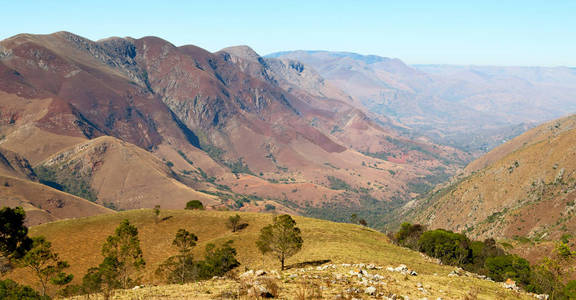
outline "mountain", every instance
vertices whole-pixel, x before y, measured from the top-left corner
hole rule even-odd
[[[139,39],[114,37],[94,42],[65,31],[49,35],[22,34],[0,41],[0,146],[27,159],[48,186],[117,209],[160,206],[174,209],[193,199],[203,200],[208,207],[260,211],[276,206],[277,210],[347,220],[351,212],[366,214],[372,222],[383,222],[381,216],[457,172],[469,158],[467,154],[451,147],[438,145],[421,136],[406,136],[401,126],[385,118],[376,119],[359,108],[356,100],[301,62],[261,57],[248,47],[232,47],[213,53],[191,45],[178,47],[157,37],[146,37]]]
[[[576,228],[574,213],[576,198],[576,114],[541,125],[500,146],[468,166],[466,172],[450,185],[436,191],[427,200],[420,202],[415,210],[415,220],[431,226],[466,232],[473,237],[487,237],[504,238],[525,237],[535,239],[558,240],[565,234],[573,232]]]
[[[420,133],[433,138],[435,141],[461,148],[478,156],[539,123],[557,118],[576,111],[576,73],[573,68],[561,67],[507,67],[485,66],[418,65],[408,66],[400,60],[370,55],[366,56],[353,53],[321,51],[291,51],[272,54],[268,57],[285,58],[299,60],[317,70],[320,75],[352,96],[360,100],[365,107],[372,112],[392,118]]]
[[[140,291],[115,291],[116,297],[138,298],[125,293],[140,293],[143,298],[166,297],[179,299],[194,298],[202,299],[220,297],[220,293],[237,294],[242,283],[241,274],[248,270],[263,270],[270,275],[282,277],[275,279],[280,295],[290,297],[304,289],[310,289],[316,285],[322,286],[321,295],[326,298],[342,294],[375,299],[363,293],[366,287],[361,282],[369,273],[372,277],[370,285],[378,286],[378,291],[389,295],[394,294],[413,299],[424,297],[459,299],[472,295],[488,299],[534,299],[526,293],[507,290],[498,283],[473,276],[452,277],[453,266],[442,265],[414,251],[392,244],[385,234],[359,225],[332,222],[302,217],[293,217],[302,233],[303,241],[302,250],[286,260],[287,270],[278,273],[279,261],[270,255],[263,255],[257,250],[256,243],[260,229],[272,221],[272,214],[250,213],[239,213],[245,228],[234,233],[226,227],[226,220],[237,212],[168,210],[161,210],[160,217],[165,219],[157,223],[153,210],[141,209],[99,216],[54,222],[32,227],[30,231],[31,236],[45,236],[61,259],[70,262],[70,268],[65,270],[74,275],[74,283],[79,283],[88,269],[102,262],[101,249],[106,239],[125,218],[137,227],[139,240],[146,265],[138,275],[140,284],[147,286]],[[236,250],[240,266],[230,276],[184,285],[162,285],[163,279],[154,273],[158,266],[170,256],[178,253],[171,244],[179,228],[185,228],[199,237],[197,244],[192,250],[195,260],[202,260],[207,244],[213,243],[219,246],[229,240],[233,241],[232,245]],[[22,283],[37,287],[37,282],[30,272],[20,267],[8,275]],[[401,272],[388,271],[387,267],[397,268],[401,264],[415,271],[418,276],[411,276]],[[360,287],[360,293],[345,290]],[[179,294],[173,294],[175,288]]]

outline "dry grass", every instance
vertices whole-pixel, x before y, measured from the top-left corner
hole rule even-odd
[[[75,276],[75,282],[79,281],[87,269],[100,263],[102,259],[100,251],[105,238],[112,233],[121,220],[126,218],[138,227],[143,251],[147,265],[142,274],[142,282],[147,285],[162,284],[161,278],[155,277],[154,272],[159,263],[176,252],[170,244],[177,229],[184,228],[198,235],[199,243],[195,250],[196,257],[201,259],[206,243],[220,243],[230,239],[234,241],[240,263],[239,272],[249,269],[278,270],[278,262],[267,256],[263,256],[256,250],[255,243],[259,230],[273,219],[271,214],[240,213],[243,221],[249,224],[247,228],[235,233],[226,228],[226,218],[238,212],[196,211],[161,211],[161,217],[173,216],[167,220],[156,224],[153,211],[143,209],[87,218],[68,220],[45,224],[31,228],[31,236],[45,235],[62,258],[71,264],[70,270]],[[304,246],[301,252],[288,260],[288,265],[319,260],[331,260],[334,264],[349,263],[372,263],[382,266],[395,266],[402,263],[417,271],[419,275],[405,280],[403,275],[396,273],[381,273],[392,283],[385,288],[388,292],[401,294],[406,290],[415,289],[416,282],[421,282],[447,299],[460,299],[472,288],[478,288],[478,299],[492,299],[502,288],[495,283],[469,278],[455,278],[446,276],[454,268],[433,264],[423,259],[419,253],[392,245],[384,234],[358,225],[336,223],[303,217],[294,217],[303,233]],[[148,287],[135,291],[120,291],[117,299],[149,299],[184,298],[191,295],[199,299],[203,297],[213,298],[219,295],[239,295],[240,283],[233,279],[221,279],[186,285],[169,285],[158,287]],[[299,276],[297,280],[275,282],[281,298],[291,299],[297,295],[305,282],[307,296],[321,293],[325,297],[336,296],[344,290],[343,286],[332,283],[331,273],[327,275],[319,271],[318,278],[306,278]],[[10,276],[20,282],[34,285],[31,276],[22,270],[16,270]],[[288,269],[282,276],[296,272],[300,269]],[[348,273],[349,269],[343,268],[332,272]]]

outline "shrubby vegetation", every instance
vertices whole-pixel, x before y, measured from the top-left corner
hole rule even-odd
[[[84,177],[80,174],[60,171],[55,167],[47,166],[38,166],[34,171],[38,176],[40,183],[82,198],[95,202],[97,199],[97,193],[90,187],[89,179]]]
[[[487,239],[483,241],[472,241],[465,235],[441,229],[431,230],[426,230],[425,226],[417,224],[403,223],[398,231],[392,235],[393,241],[402,246],[416,250],[438,259],[445,264],[458,266],[468,271],[488,276],[497,281],[514,280],[518,285],[531,292],[549,294],[552,299],[571,299],[576,293],[576,281],[569,281],[566,285],[562,283],[567,281],[563,273],[563,265],[568,265],[576,255],[565,242],[558,242],[555,252],[555,256],[551,258],[545,258],[543,263],[532,267],[527,260],[516,255],[509,254],[498,246],[494,239]]]
[[[335,190],[349,190],[352,188],[351,187],[348,183],[343,180],[333,176],[327,176],[327,178],[329,182],[329,188]]]
[[[204,208],[203,203],[199,200],[191,200],[186,203],[186,205],[185,209],[190,210],[203,210]]]
[[[51,299],[47,296],[41,296],[34,290],[28,286],[21,285],[9,279],[4,280],[0,280],[0,299],[11,300],[18,300],[23,299],[34,300],[38,299],[39,300],[44,300]]]

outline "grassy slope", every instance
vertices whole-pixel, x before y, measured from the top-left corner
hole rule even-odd
[[[218,243],[232,239],[237,250],[242,269],[278,269],[278,263],[267,256],[262,256],[255,247],[255,241],[261,228],[272,220],[272,214],[240,213],[243,221],[249,223],[248,227],[237,233],[232,233],[225,227],[225,220],[237,212],[197,211],[161,211],[161,217],[173,216],[168,220],[155,224],[152,210],[135,210],[121,213],[54,222],[32,227],[31,236],[44,235],[52,242],[56,251],[71,264],[70,271],[76,275],[76,281],[80,279],[88,267],[97,265],[102,259],[100,249],[106,237],[112,233],[121,220],[127,218],[139,228],[144,257],[147,263],[143,276],[143,281],[149,283],[160,283],[159,278],[155,278],[153,273],[159,263],[169,256],[175,254],[175,249],[170,245],[176,231],[180,228],[188,229],[199,236],[199,244],[196,248],[196,257],[200,257],[206,244],[210,242]],[[502,295],[503,289],[495,283],[469,278],[446,277],[453,267],[442,266],[426,261],[419,253],[392,245],[384,234],[358,225],[336,223],[303,217],[294,217],[302,230],[305,243],[301,252],[288,260],[288,264],[317,260],[331,259],[333,263],[373,263],[383,266],[405,264],[418,272],[419,276],[407,282],[413,287],[416,281],[431,285],[436,288],[447,290],[451,298],[458,298],[465,294],[472,288],[478,289],[480,298],[493,298]],[[19,281],[30,283],[30,274],[22,270],[16,270],[11,276]]]

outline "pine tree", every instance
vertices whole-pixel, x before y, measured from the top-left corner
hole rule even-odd
[[[106,242],[103,246],[102,251],[103,256],[110,262],[116,262],[117,266],[120,284],[122,288],[129,288],[133,281],[131,275],[142,268],[145,264],[138,236],[138,229],[134,226],[130,224],[128,220],[124,220],[116,229],[114,235],[109,236]]]
[[[274,216],[273,224],[268,225],[261,230],[259,238],[256,243],[260,251],[264,254],[271,253],[279,259],[281,264],[281,270],[284,270],[285,266],[285,260],[301,250],[303,243],[300,229],[296,227],[296,222],[288,215]]]
[[[32,239],[32,248],[20,260],[21,265],[30,269],[38,279],[40,283],[42,296],[45,296],[47,292],[47,287],[48,283],[61,286],[68,284],[73,279],[73,275],[64,273],[63,270],[69,267],[68,263],[59,259],[58,254],[51,249],[51,243],[43,237],[37,237]]]

